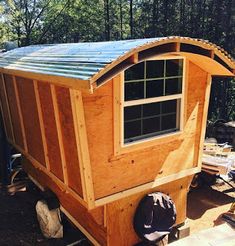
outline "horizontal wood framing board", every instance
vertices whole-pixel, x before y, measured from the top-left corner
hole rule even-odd
[[[182,171],[181,172],[164,177],[160,178],[157,178],[155,181],[132,188],[106,197],[102,198],[96,200],[95,203],[96,206],[100,206],[129,196],[141,192],[166,184],[170,183],[176,180],[187,177],[187,176],[191,176],[195,174],[200,172],[202,170],[198,167],[197,167]]]

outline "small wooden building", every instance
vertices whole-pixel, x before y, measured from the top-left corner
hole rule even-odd
[[[186,195],[193,175],[201,170],[201,159],[212,76],[234,76],[235,63],[229,55],[222,49],[208,41],[182,37],[168,37],[147,39],[92,43],[39,45],[20,48],[4,53],[0,58],[0,84],[1,106],[8,141],[24,154],[25,158],[23,164],[26,171],[34,182],[43,187],[51,189],[59,198],[62,210],[88,237],[95,245],[132,245],[139,240],[133,229],[132,222],[134,213],[140,199],[149,192],[161,191],[170,195],[175,203],[177,210],[177,224],[184,222],[186,215]]]

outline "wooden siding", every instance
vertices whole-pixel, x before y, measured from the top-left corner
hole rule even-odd
[[[88,135],[88,140],[93,178],[95,197],[97,199],[150,182],[155,180],[178,172],[182,170],[190,169],[197,165],[198,153],[198,149],[200,138],[205,91],[207,79],[207,73],[192,63],[188,63],[188,72],[189,76],[186,82],[186,103],[185,107],[186,113],[185,125],[182,133],[173,137],[159,139],[154,146],[143,148],[137,151],[131,151],[127,153],[119,155],[114,155],[114,142],[113,121],[114,117],[113,106],[113,80],[109,82],[98,90],[92,95],[83,95],[85,118]]]
[[[66,164],[66,168],[68,179],[68,185],[82,197],[83,197],[81,178],[78,155],[78,150],[77,150],[75,134],[73,119],[70,94],[69,89],[56,86],[55,91],[57,99],[58,107],[59,117],[61,124],[61,131],[63,144],[64,148],[64,152]]]
[[[4,80],[3,74],[1,74],[0,77],[0,94],[1,104],[1,108],[3,119],[5,129],[7,138],[14,142],[14,136],[13,129],[12,125],[10,112],[9,108],[8,99],[6,94],[6,90]]]
[[[20,117],[18,109],[17,102],[14,85],[13,78],[12,76],[8,75],[4,75],[5,84],[7,95],[9,106],[11,118],[11,121],[12,123],[15,141],[14,142],[18,145],[23,149],[24,149],[24,143],[22,130],[21,128]]]
[[[55,119],[53,104],[51,90],[50,85],[43,82],[39,82],[38,85],[38,89],[40,101],[40,105],[42,110],[43,125],[45,130],[45,135],[47,147],[49,163],[50,168],[51,172],[57,176],[57,177],[63,181],[63,173],[61,157],[60,153],[58,137]]]
[[[40,129],[38,113],[37,108],[35,95],[34,90],[34,85],[32,80],[26,79],[20,77],[16,77],[16,82],[18,90],[20,101],[20,105],[22,112],[24,125],[26,130],[25,132],[27,144],[28,144],[28,151],[31,156],[43,165],[46,166],[45,159],[44,151],[42,142],[41,129]],[[19,128],[20,126],[18,123],[17,127]]]
[[[78,151],[79,144],[76,142],[75,131],[74,127],[79,128],[78,126],[74,126],[74,118],[71,101],[70,90],[44,82],[19,77],[15,77],[8,75],[2,75],[0,81],[1,108],[3,115],[4,123],[7,135],[9,141],[30,160],[36,164],[38,168],[52,179],[55,183],[59,183],[66,191],[71,193],[80,203],[84,205],[83,194],[83,189],[81,179],[79,152]],[[98,221],[104,221],[101,215]]]
[[[158,191],[162,192],[171,196],[176,205],[177,219],[176,224],[184,223],[186,216],[186,199],[189,186],[191,180],[191,176],[185,178],[177,180],[169,184],[162,185],[157,188],[145,191],[140,193],[111,203],[106,205],[107,215],[107,245],[114,246],[120,246],[118,245],[127,246],[134,245],[140,241],[140,240],[134,230],[133,225],[133,220],[136,209],[140,201],[144,195],[151,192]]]

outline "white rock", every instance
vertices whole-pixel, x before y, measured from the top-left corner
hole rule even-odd
[[[49,210],[47,205],[45,201],[43,200],[39,200],[36,205],[37,218],[43,235],[47,238],[62,238],[63,236],[63,227],[61,223],[60,215],[60,211],[58,207],[58,209]]]

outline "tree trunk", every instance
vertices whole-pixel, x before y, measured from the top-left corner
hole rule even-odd
[[[122,4],[122,0],[119,0],[120,15],[120,38],[122,41],[123,37],[123,15]]]
[[[129,21],[130,29],[130,35],[132,39],[133,37],[133,0],[130,0],[130,11],[129,9],[130,17],[130,23]]]
[[[109,0],[104,0],[104,4],[105,20],[105,38],[108,42],[110,39],[110,22],[109,7]]]

